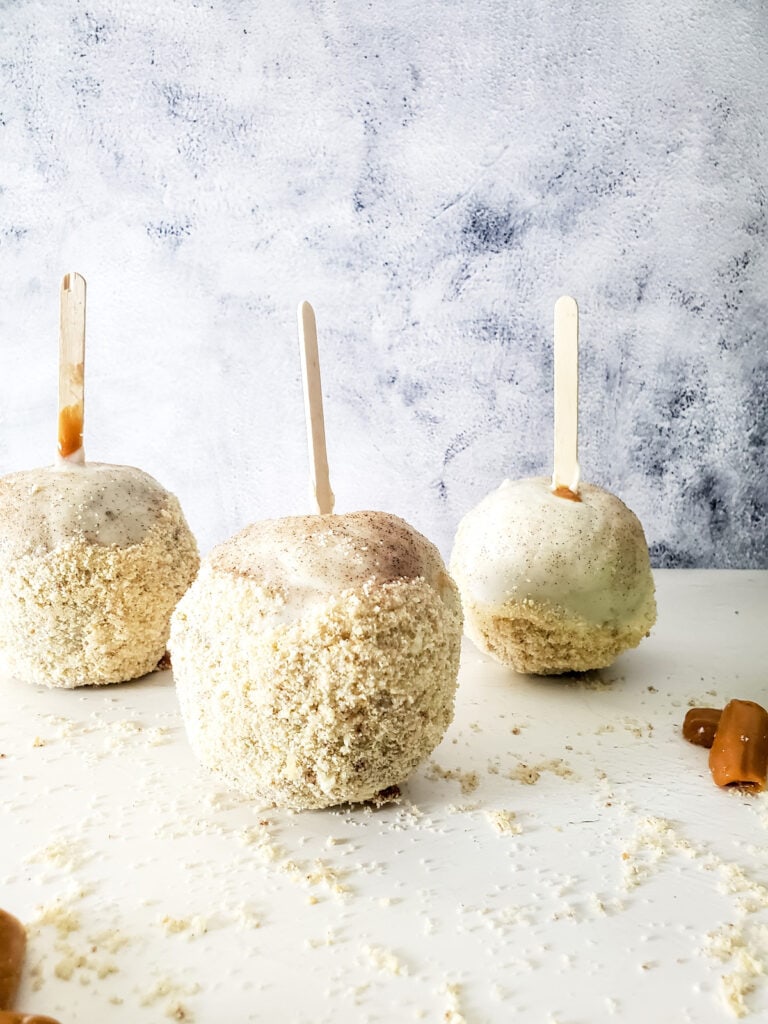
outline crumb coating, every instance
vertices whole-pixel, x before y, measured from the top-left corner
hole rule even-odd
[[[200,760],[245,795],[266,803],[297,809],[317,808],[370,799],[387,787],[399,784],[438,745],[452,719],[459,660],[462,620],[458,592],[433,545],[398,518],[381,513],[353,513],[347,516],[300,517],[254,525],[213,552],[172,618],[171,649],[180,704],[191,744]],[[270,562],[270,578],[261,575],[254,552],[262,539],[272,551],[276,534],[286,538],[282,554],[297,569],[299,600],[294,602],[287,564]]]
[[[67,495],[67,474],[51,481],[53,470],[30,471],[0,479],[0,670],[27,681],[62,688],[128,681],[154,670],[166,649],[171,612],[194,578],[199,564],[198,549],[176,498],[148,476],[131,467],[109,467],[110,486],[98,488],[98,506],[132,519],[123,534],[131,543],[101,543],[90,516],[87,530],[80,527],[82,512],[65,522],[61,514]],[[36,509],[30,482],[36,472],[42,476],[46,505]],[[133,516],[124,503],[135,498],[137,480],[144,498]],[[110,514],[109,538],[115,536],[119,516]],[[117,501],[109,501],[118,478]],[[55,531],[50,526],[58,514]],[[17,529],[23,518],[24,530]]]

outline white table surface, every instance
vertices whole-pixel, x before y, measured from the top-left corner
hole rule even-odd
[[[59,1017],[63,1024],[182,1021],[217,1022],[533,1022],[571,1024],[728,1021],[727,991],[755,1021],[768,1015],[768,978],[758,976],[768,958],[768,798],[718,790],[709,779],[706,751],[683,742],[679,728],[688,704],[721,705],[734,696],[768,703],[768,572],[658,571],[659,622],[651,638],[606,671],[563,681],[515,676],[465,644],[455,722],[434,757],[405,785],[400,805],[295,814],[259,809],[231,794],[197,767],[185,740],[170,673],[159,673],[135,684],[56,692],[10,680],[0,680],[0,904],[29,925],[28,969],[18,1006]],[[495,811],[510,811],[511,834],[499,834],[493,822]]]

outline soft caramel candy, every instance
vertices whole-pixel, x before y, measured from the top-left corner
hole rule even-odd
[[[12,1008],[20,982],[26,947],[26,933],[24,927],[16,918],[4,911],[0,910],[0,1010],[8,1010]]]
[[[699,745],[706,748],[711,748],[722,713],[720,709],[710,708],[692,708],[686,714],[682,729],[683,735],[685,739],[695,745]]]
[[[59,1024],[59,1022],[47,1016],[42,1016],[34,1014],[28,1014],[10,1011],[0,1011],[0,1024]]]
[[[0,1024],[60,1024],[55,1019],[45,1016],[15,1012],[12,1008],[20,983],[26,948],[26,933],[24,927],[15,917],[0,909]]]
[[[709,764],[714,782],[721,787],[740,787],[754,791],[765,790],[768,777],[768,712],[760,705],[752,701],[732,700],[723,709],[710,752]]]

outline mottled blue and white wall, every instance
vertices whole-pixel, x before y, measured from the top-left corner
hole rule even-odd
[[[554,299],[563,291],[577,296],[582,310],[581,457],[584,477],[616,491],[642,517],[657,565],[768,566],[766,448],[768,417],[766,134],[768,11],[763,0],[589,0],[444,0],[158,3],[154,0],[0,1],[0,471],[51,461],[54,452],[58,283],[63,272],[78,269],[89,281],[86,448],[90,458],[141,465],[178,493],[204,549],[253,518],[299,512],[306,506],[308,476],[294,309],[302,297],[315,302],[320,330],[329,449],[338,510],[380,506],[402,514],[448,550],[458,517],[504,477],[550,472],[551,324]]]

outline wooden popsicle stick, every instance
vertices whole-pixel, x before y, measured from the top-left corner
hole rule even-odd
[[[86,288],[86,281],[78,272],[63,276],[60,298],[58,437],[58,449],[60,457],[72,463],[83,464],[85,460],[83,443]]]
[[[579,501],[580,472],[578,458],[578,309],[576,301],[568,296],[562,296],[556,301],[554,313],[554,464],[552,482],[552,489],[557,496]]]
[[[301,354],[303,384],[311,476],[311,490],[318,514],[329,514],[333,512],[335,498],[330,484],[326,445],[316,323],[314,311],[309,302],[303,301],[298,308],[298,324]]]

